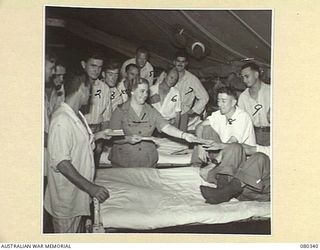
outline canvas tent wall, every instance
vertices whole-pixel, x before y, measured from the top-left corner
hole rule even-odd
[[[75,64],[79,64],[81,51],[90,46],[97,46],[103,49],[107,57],[114,57],[121,61],[134,56],[137,46],[146,46],[151,52],[150,62],[158,69],[163,69],[170,65],[177,49],[175,37],[183,30],[182,34],[187,41],[188,46],[194,42],[199,41],[203,43],[210,54],[200,60],[190,57],[189,70],[201,77],[225,76],[231,72],[237,71],[244,62],[252,60],[258,63],[263,68],[265,79],[270,79],[271,50],[272,42],[271,32],[272,22],[272,10],[167,10],[145,9],[117,9],[95,8],[46,7],[46,45],[68,54],[68,58]]]

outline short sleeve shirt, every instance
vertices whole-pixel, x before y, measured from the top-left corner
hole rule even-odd
[[[250,96],[248,87],[244,92],[240,94],[238,102],[238,106],[249,114],[253,122],[254,126],[259,127],[271,126],[270,125],[269,121],[268,123],[267,114],[270,108],[270,97],[271,99],[270,85],[261,82],[261,87],[258,93],[258,97],[256,101]]]
[[[222,142],[225,143],[233,136],[236,138],[239,143],[244,143],[253,146],[257,145],[256,144],[254,130],[252,122],[248,114],[244,111],[236,107],[236,110],[232,117],[228,120],[225,115],[222,115],[219,110],[211,114],[208,118],[211,126],[219,135]]]
[[[69,218],[82,215],[90,215],[90,198],[88,194],[78,188],[73,184],[61,173],[57,170],[57,165],[64,160],[71,161],[71,163],[80,174],[89,181],[93,181],[94,173],[94,163],[93,152],[94,144],[93,135],[82,114],[79,111],[79,115],[82,117],[82,121],[66,103],[62,103],[53,115],[49,129],[48,150],[49,165],[48,168],[48,184],[45,196],[45,209],[53,216],[59,218]]]

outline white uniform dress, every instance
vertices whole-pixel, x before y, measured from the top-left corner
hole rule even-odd
[[[176,117],[176,112],[181,112],[181,103],[179,91],[174,87],[171,87],[162,104],[160,103],[162,102],[154,103],[152,104],[153,108],[154,106],[166,120],[170,120]],[[152,96],[156,94],[159,94],[159,84],[150,87],[150,96]]]
[[[54,217],[63,219],[72,218],[77,216],[90,215],[90,198],[88,194],[78,188],[73,184],[62,174],[57,170],[57,166],[61,161],[68,160],[83,177],[90,181],[93,181],[94,173],[94,161],[93,154],[94,142],[93,135],[83,115],[79,112],[82,122],[69,105],[63,102],[53,115],[50,125],[49,131],[48,148],[49,161],[48,172],[48,184],[45,195],[45,200],[44,205],[46,210]]]

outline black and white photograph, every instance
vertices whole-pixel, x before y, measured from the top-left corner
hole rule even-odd
[[[249,235],[272,236],[272,93],[273,77],[272,70],[274,9],[157,9],[63,6],[48,6],[43,7],[43,76],[42,97],[43,145],[41,234],[114,233],[206,234]]]

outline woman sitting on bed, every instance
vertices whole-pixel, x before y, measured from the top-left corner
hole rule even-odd
[[[199,140],[194,135],[183,132],[171,125],[161,115],[158,111],[146,102],[149,92],[149,85],[147,80],[143,78],[137,78],[132,83],[128,90],[129,100],[125,103],[118,106],[111,116],[110,127],[115,130],[121,129],[124,131],[125,137],[114,141],[109,157],[113,167],[155,167],[158,160],[158,153],[156,149],[156,145],[150,139],[156,127],[159,132],[163,132],[171,136],[184,139],[189,142],[196,142]]]

